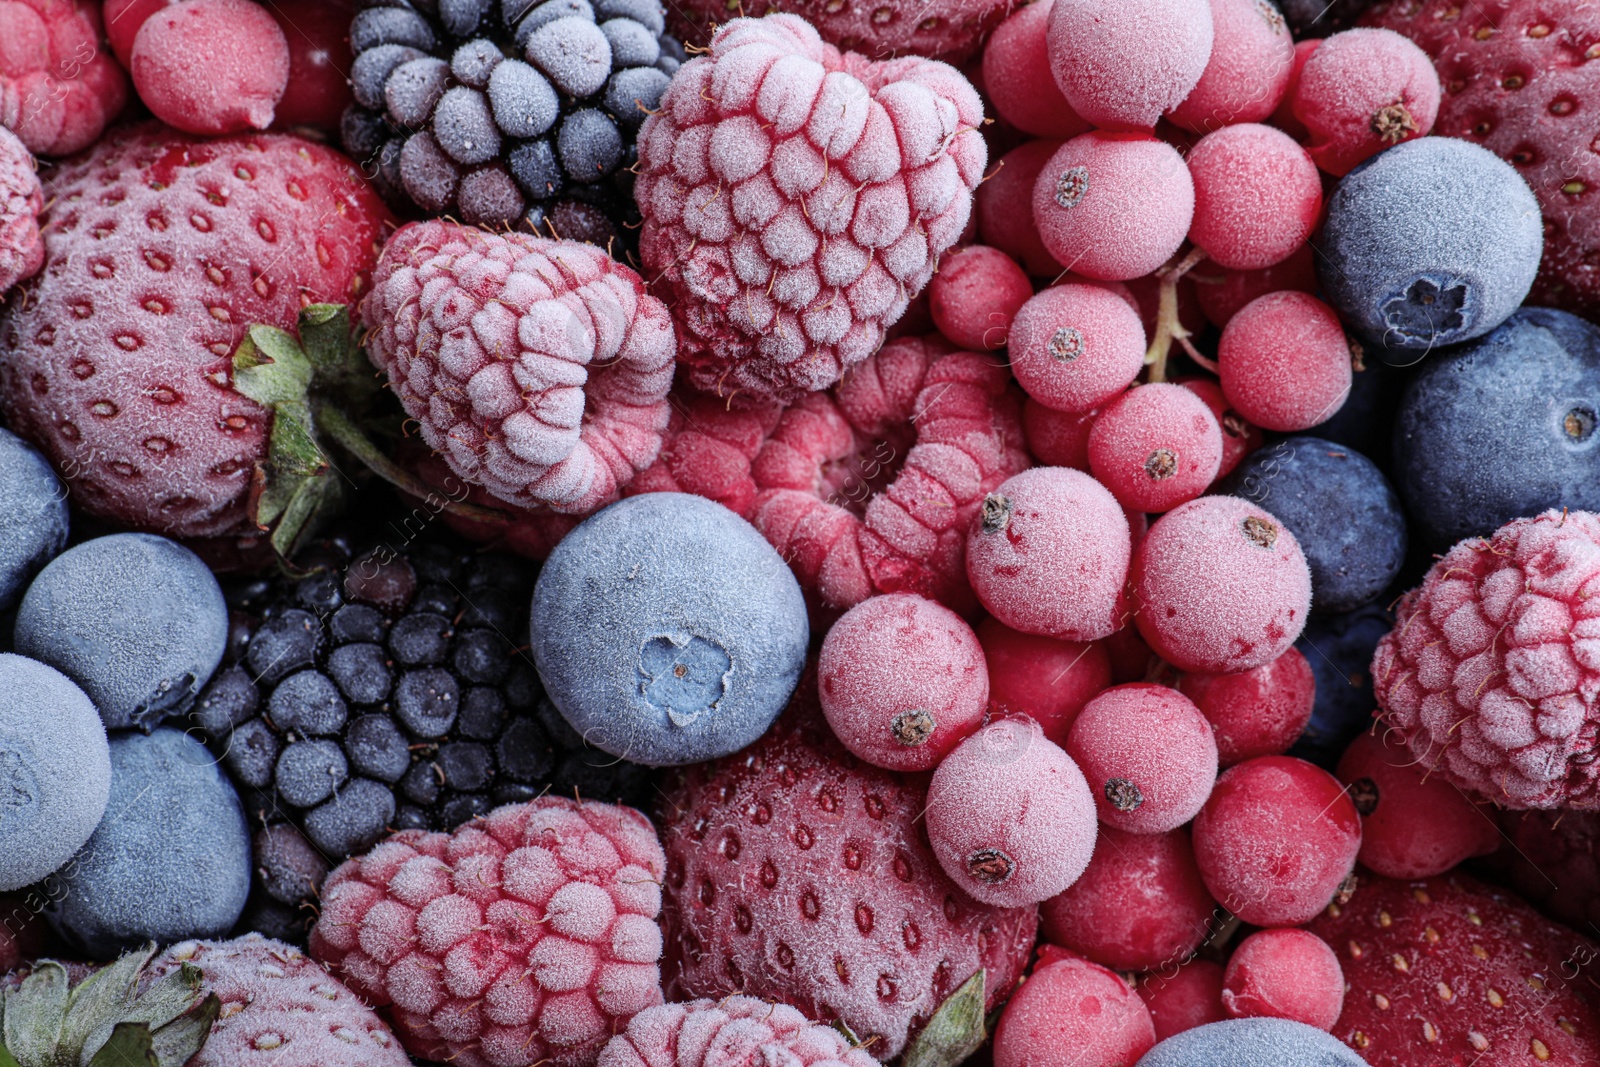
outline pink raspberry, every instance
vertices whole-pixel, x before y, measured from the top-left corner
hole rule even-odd
[[[1271,515],[1239,498],[1213,495],[1195,500],[1159,518],[1135,550],[1129,576],[1139,608],[1136,620],[1140,633],[1157,653],[1182,671],[1227,674],[1260,666],[1280,656],[1300,634],[1309,613],[1311,594],[1309,569],[1294,535]]]
[[[34,161],[25,145],[10,130],[0,127],[0,205],[0,293],[38,272],[44,262],[44,247],[38,224],[38,216],[43,208],[43,196]]]
[[[290,69],[289,41],[270,12],[249,0],[187,0],[152,13],[141,25],[132,44],[129,67],[136,90],[146,105],[162,121],[185,132],[216,135],[266,128],[272,124],[275,107],[287,89]]]
[[[1218,327],[1224,327],[1234,314],[1258,297],[1280,291],[1295,291],[1314,294],[1318,287],[1315,269],[1315,253],[1309,244],[1303,244],[1282,262],[1263,269],[1242,271],[1228,270],[1208,274],[1203,268],[1186,275],[1184,280],[1195,279],[1195,293],[1198,305],[1207,320]]]
[[[1222,431],[1215,416],[1199,395],[1171,382],[1136,385],[1106,406],[1094,422],[1088,445],[1090,470],[1125,507],[1144,512],[1165,512],[1197,497],[1218,477],[1222,454]]]
[[[1163,114],[1177,107],[1199,83],[1213,50],[1214,29],[1211,5],[1194,0],[1057,0],[1051,11],[1047,34],[1051,66],[1064,97],[1079,115],[1102,129],[1150,130]]]
[[[1049,945],[1045,946],[1031,977],[1012,997],[996,1029],[992,1054],[994,1067],[1039,1067],[1071,1061],[1066,1056],[1077,1057],[1082,1064],[1133,1064],[1156,1043],[1155,1033],[1148,1009],[1123,979],[1110,970]]]
[[[975,899],[999,908],[1033,905],[1061,893],[1081,876],[1095,848],[1096,828],[1093,799],[1084,777],[1071,758],[1045,736],[1037,723],[1027,718],[1002,718],[967,738],[937,766],[929,785],[925,815],[928,840],[941,867],[954,883]]]
[[[880,346],[886,331],[931,277],[939,255],[963,233],[986,162],[981,102],[965,77],[942,63],[916,57],[880,62],[826,45],[808,22],[779,13],[762,19],[736,19],[719,29],[706,52],[683,65],[640,131],[636,198],[644,218],[639,254],[680,327],[680,357],[694,386],[723,396],[741,391],[787,398],[827,387]]]
[[[84,0],[10,0],[0,6],[0,88],[0,124],[13,132],[36,155],[67,156],[91,145],[122,110],[127,98],[127,76],[101,45],[100,5]]]
[[[1290,291],[1260,296],[1230,318],[1218,346],[1221,387],[1229,403],[1246,419],[1270,431],[1293,432],[1319,425],[1338,412],[1348,398],[1353,382],[1353,348],[1336,313],[1316,296]]]
[[[1086,412],[1114,399],[1130,385],[1144,367],[1146,335],[1136,308],[1112,291],[1095,285],[1059,284],[1043,290],[1023,304],[1012,322],[1008,350],[1013,372],[1022,388],[1036,401],[1064,412]]]
[[[1154,834],[1173,830],[1192,819],[1209,797],[1218,769],[1217,747],[1209,724],[1194,703],[1177,691],[1160,685],[1132,684],[1109,688],[1087,703],[1074,722],[1065,746],[1093,789],[1100,822],[1131,833]]]
[[[1260,447],[1264,438],[1261,429],[1250,423],[1228,404],[1217,381],[1207,376],[1179,377],[1174,381],[1199,397],[1211,411],[1218,422],[1222,433],[1222,456],[1216,479],[1224,478],[1234,470],[1245,457]]]
[[[1335,775],[1347,786],[1362,820],[1361,864],[1377,873],[1391,878],[1414,879],[1444,874],[1469,858],[1490,854],[1500,845],[1500,834],[1491,811],[1476,805],[1442,776],[1429,775],[1428,767],[1416,764],[1400,739],[1385,731],[1381,736],[1365,731],[1353,740],[1339,761]]]
[[[1009,332],[1017,312],[1033,295],[1033,286],[1019,265],[1003,252],[985,245],[968,245],[945,257],[929,285],[927,293],[933,320],[940,332],[956,346],[975,351],[990,351],[1006,347]]]
[[[1182,156],[1171,145],[1146,134],[1093,131],[1066,142],[1049,158],[1036,179],[1032,200],[1033,219],[1047,250],[1066,268],[1095,279],[1128,280],[1151,274],[1179,250],[1191,225],[1195,200],[1193,183]]]
[[[1169,114],[1170,121],[1191,132],[1204,133],[1237,123],[1265,122],[1284,97],[1293,63],[1294,47],[1287,23],[1272,0],[1208,0],[1215,34],[1209,60],[1195,88]]]
[[[809,1020],[793,1006],[742,995],[732,995],[721,999],[657,1005],[635,1015],[623,1032],[612,1038],[600,1052],[596,1067],[740,1067],[746,1063],[779,1064],[789,1067],[877,1067],[878,1061],[864,1048],[854,1045],[836,1028]]]
[[[1388,29],[1358,28],[1332,35],[1311,53],[1300,71],[1291,105],[1294,117],[1308,129],[1308,151],[1320,169],[1340,178],[1360,163],[1396,143],[1427,135],[1432,129],[1440,108],[1441,90],[1438,76],[1426,53],[1406,37]]]
[[[787,410],[752,467],[760,492],[751,521],[789,561],[803,587],[826,607],[847,608],[877,592],[916,592],[964,614],[977,606],[965,572],[965,535],[987,492],[1030,464],[1021,446],[1020,397],[1004,365],[977,353],[953,351],[939,339],[900,339],[887,345],[850,373],[830,394],[813,394]]]
[[[682,389],[670,396],[671,412],[661,452],[653,464],[639,473],[623,492],[628,496],[659,491],[692,493],[717,501],[744,518],[750,517],[757,490],[750,466],[782,415],[783,406],[773,401],[753,399],[734,408],[722,399]]]
[[[1210,723],[1216,740],[1220,765],[1224,768],[1248,759],[1287,752],[1308,724],[1316,701],[1315,677],[1305,656],[1292,645],[1277,658],[1251,670],[1227,674],[1184,673],[1179,677],[1177,688],[1194,703]]]
[[[1072,109],[1056,83],[1049,59],[1048,25],[1054,0],[1037,0],[1018,9],[995,29],[984,49],[982,64],[983,90],[1002,120],[1035,137],[1066,139],[1088,131],[1092,126]]]
[[[1269,756],[1246,761],[1223,773],[1192,827],[1197,862],[1213,898],[1243,921],[1258,926],[1301,925],[1316,917],[1337,894],[1353,868],[1361,841],[1361,827],[1357,809],[1338,781],[1325,771],[1304,761],[1284,756]]]
[[[1345,980],[1334,950],[1313,932],[1291,928],[1261,930],[1245,938],[1234,950],[1226,969],[1221,1000],[1226,1013],[1233,1018],[1267,1017],[1289,1019],[1331,1032],[1339,1017],[1344,1002]]]
[[[1068,413],[1049,408],[1030,397],[1023,407],[1023,429],[1028,450],[1041,465],[1065,467],[1088,472],[1088,439],[1098,412]]]
[[[594,246],[511,232],[501,235],[436,219],[403,227],[388,240],[374,274],[373,289],[362,304],[369,358],[385,373],[408,415],[419,421],[423,438],[461,478],[514,505],[582,514],[611,501],[635,474],[655,461],[668,420],[667,392],[672,380],[673,330],[666,308],[647,292],[639,276]]]
[[[1033,220],[1032,201],[1034,186],[1041,171],[1063,142],[1052,140],[1029,140],[1003,155],[992,173],[979,187],[975,196],[975,214],[979,239],[1009,255],[1034,277],[1054,277],[1063,269],[1046,246]]]
[[[998,713],[1029,716],[1039,723],[1047,739],[1063,746],[1072,723],[1087,701],[1111,683],[1110,657],[1102,644],[1070,641],[1019,632],[988,616],[976,628],[989,673],[989,700]]]
[[[1514,520],[1487,538],[1462,541],[1431,568],[1422,585],[1400,601],[1395,629],[1379,642],[1372,664],[1374,690],[1385,724],[1404,741],[1416,761],[1473,796],[1507,807],[1600,809],[1600,762],[1593,758],[1600,735],[1600,707],[1595,696],[1600,624],[1589,625],[1599,612],[1600,518],[1588,512],[1551,511],[1536,517]]]
[[[1040,467],[1013,476],[989,494],[967,538],[966,571],[976,595],[988,611],[1005,624],[1024,632],[1077,641],[1093,641],[1107,636],[1123,623],[1122,596],[1132,546],[1127,523],[1113,495],[1087,474],[1066,468]]]
[[[1203,136],[1186,158],[1195,189],[1195,210],[1188,237],[1220,267],[1256,271],[1278,264],[1306,244],[1322,208],[1321,174],[1305,150],[1280,130],[1254,123],[1239,123]],[[1251,4],[1267,0],[1243,0]]]
[[[1118,971],[1152,971],[1177,965],[1194,955],[1218,923],[1217,908],[1202,880],[1186,828],[1151,834],[1132,833],[1101,825],[1093,859],[1073,886],[1041,905],[1041,935],[1050,942]]]
[[[413,1055],[470,1067],[525,1067],[545,1060],[567,1067],[592,1064],[603,1043],[635,1013],[662,1002],[659,962],[664,941],[657,925],[666,860],[650,821],[632,808],[546,796],[525,804],[507,805],[448,834],[404,830],[332,872],[322,890],[322,913],[311,935],[311,952],[371,1004],[386,1008],[399,1037]]]
[[[955,612],[912,593],[875,596],[850,609],[829,629],[818,658],[818,689],[823,712],[838,739],[856,756],[875,766],[901,771],[929,770],[982,724],[989,696],[988,673],[983,651],[973,630]]]
[[[1222,1021],[1227,1018],[1220,1002],[1225,970],[1221,965],[1204,959],[1192,959],[1174,968],[1170,967],[1160,973],[1144,976],[1136,989],[1150,1011],[1158,1041],[1208,1023]]]

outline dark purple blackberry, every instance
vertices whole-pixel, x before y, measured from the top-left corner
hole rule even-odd
[[[640,219],[632,195],[636,133],[685,56],[681,44],[667,33],[660,0],[367,0],[351,26],[353,103],[344,116],[342,134],[346,149],[368,163],[377,185],[395,205],[487,226],[519,225],[540,234],[597,243],[628,242]]]

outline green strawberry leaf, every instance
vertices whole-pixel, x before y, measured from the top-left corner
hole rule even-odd
[[[135,1003],[137,982],[142,970],[155,953],[156,947],[152,942],[140,950],[127,953],[111,964],[92,974],[72,989],[68,999],[67,1011],[56,1056],[66,1062],[77,1063],[86,1051],[97,1048],[110,1037],[115,1023],[125,1018]]]
[[[192,1010],[156,1030],[152,1036],[152,1050],[160,1067],[182,1067],[203,1048],[210,1036],[212,1027],[220,1013],[221,1001],[215,993],[209,995]]]
[[[293,479],[281,479],[280,482],[290,487],[291,492],[276,520],[270,539],[275,550],[285,559],[291,558],[303,535],[311,529],[317,516],[337,504],[342,497],[339,476],[331,470],[324,470],[314,475]]]
[[[0,1044],[0,1067],[22,1067],[3,1044]]]
[[[901,1067],[955,1067],[974,1053],[985,1039],[984,1010],[986,995],[986,972],[980,969],[945,1000],[904,1053]]]
[[[233,358],[235,389],[264,407],[273,408],[287,402],[304,403],[314,375],[313,364],[294,337],[285,331],[269,326],[257,324],[249,327]]]
[[[162,1067],[153,1049],[153,1038],[148,1024],[140,1022],[121,1022],[114,1027],[110,1037],[96,1052],[85,1067]]]
[[[69,1002],[69,979],[66,971],[56,960],[41,961],[17,989],[5,992],[3,1026],[0,1030],[0,1041],[25,1063],[49,1063],[62,1031]]]

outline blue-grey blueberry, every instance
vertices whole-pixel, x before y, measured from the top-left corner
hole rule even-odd
[[[1328,1033],[1303,1023],[1282,1018],[1250,1017],[1211,1023],[1178,1033],[1157,1044],[1138,1061],[1136,1067],[1366,1067],[1366,1061]]]

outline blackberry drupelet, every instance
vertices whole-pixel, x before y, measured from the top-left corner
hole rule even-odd
[[[520,225],[538,234],[605,245],[617,238],[630,245],[639,220],[632,193],[636,135],[648,109],[653,109],[685,54],[679,41],[664,32],[665,16],[659,0],[366,0],[351,25],[354,101],[343,117],[344,146],[355,158],[366,161],[377,185],[394,204],[485,226]]]

